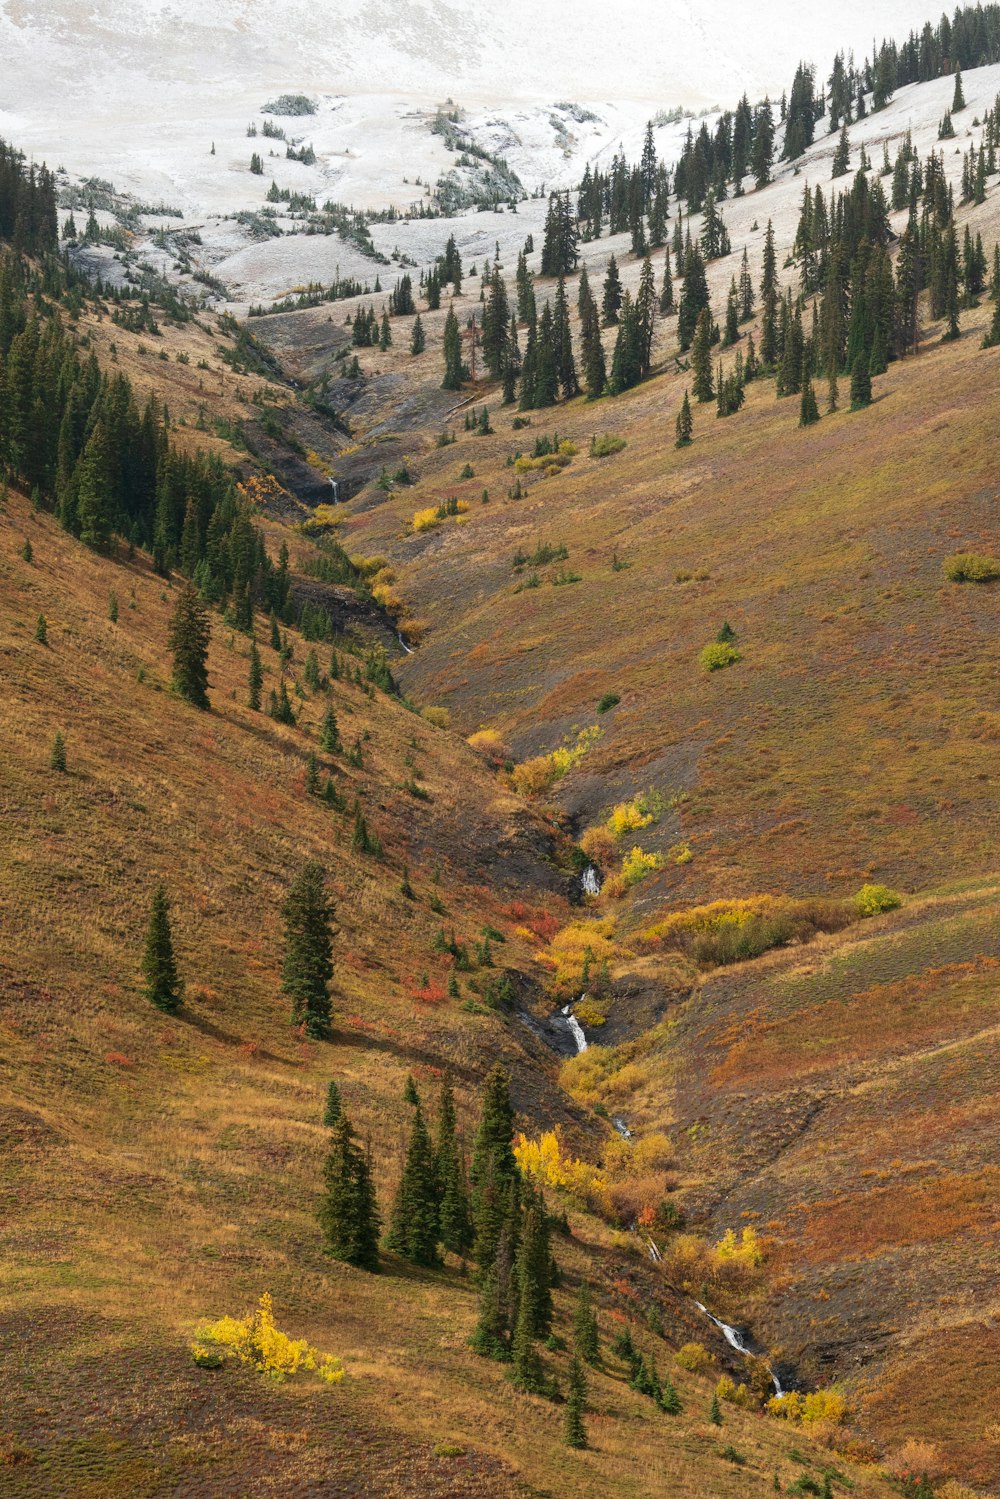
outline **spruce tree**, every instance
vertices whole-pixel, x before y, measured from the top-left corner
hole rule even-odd
[[[952,115],[965,109],[966,105],[964,94],[962,75],[960,66],[956,65],[954,77],[954,94],[951,109]]]
[[[461,388],[463,375],[461,343],[461,335],[457,317],[452,303],[446,318],[443,344],[444,362],[444,377],[442,381],[442,389],[457,391]]]
[[[587,1447],[587,1436],[583,1418],[587,1392],[586,1379],[583,1367],[578,1356],[574,1355],[570,1365],[567,1402],[564,1421],[564,1436],[566,1444],[571,1448],[582,1449]]]
[[[168,1013],[176,1013],[181,1004],[183,988],[174,957],[167,895],[164,887],[160,884],[154,893],[151,905],[142,966],[148,1000],[159,1009]]]
[[[410,352],[412,356],[418,356],[424,352],[426,345],[426,340],[421,317],[417,314],[413,326],[410,344]]]
[[[441,1264],[438,1249],[438,1193],[433,1151],[419,1100],[414,1105],[414,1116],[403,1170],[394,1201],[385,1246],[415,1264],[429,1268]]]
[[[329,754],[337,752],[340,747],[339,731],[336,716],[332,704],[327,704],[321,724],[319,735],[319,746],[322,751]]]
[[[328,1086],[323,1117],[323,1124],[331,1127],[339,1121],[342,1113],[342,1104],[338,1085],[335,1080],[331,1080]]]
[[[617,325],[619,312],[622,304],[622,289],[615,256],[611,254],[609,261],[608,268],[603,285],[602,298],[602,315],[604,327]]]
[[[48,645],[47,630],[47,622],[44,613],[38,613],[36,624],[34,638],[36,642],[44,645]]]
[[[717,1393],[713,1395],[709,1413],[709,1420],[715,1425],[720,1426],[723,1424],[721,1411]]]
[[[435,1152],[435,1168],[439,1198],[440,1220],[440,1240],[446,1249],[464,1259],[470,1253],[473,1242],[473,1233],[468,1192],[464,1177],[462,1158],[457,1136],[455,1104],[450,1080],[446,1077],[441,1089],[438,1130]]]
[[[699,315],[692,346],[691,365],[693,376],[692,388],[696,399],[701,403],[713,400],[715,395],[713,374],[712,339],[712,321],[710,312],[706,307]]]
[[[510,1188],[493,1259],[481,1276],[478,1321],[471,1342],[473,1348],[482,1355],[501,1362],[509,1362],[511,1357],[511,1343],[517,1308],[515,1276],[515,1263],[519,1241],[520,1211],[514,1190]]]
[[[263,670],[256,640],[252,638],[250,649],[248,679],[248,706],[253,711],[260,711],[261,705],[261,695],[263,683]]]
[[[487,1265],[495,1253],[507,1200],[508,1188],[517,1185],[519,1174],[513,1151],[513,1112],[509,1095],[509,1077],[501,1065],[497,1063],[488,1075],[483,1088],[482,1111],[474,1142],[469,1175],[472,1188],[472,1209],[475,1234],[474,1255],[481,1267]]]
[[[869,361],[862,352],[858,354],[852,369],[850,393],[851,400],[850,409],[856,411],[870,405],[872,400],[872,391]]]
[[[512,1380],[516,1387],[527,1393],[542,1394],[545,1389],[545,1378],[541,1360],[536,1344],[534,1312],[534,1288],[530,1275],[522,1272],[520,1254],[518,1260],[518,1308],[512,1344]]]
[[[207,610],[193,584],[187,581],[181,590],[172,616],[167,643],[173,655],[172,685],[176,693],[197,708],[204,710],[209,709],[207,665],[207,655],[210,636],[210,624]]]
[[[307,1036],[313,1039],[324,1039],[329,1035],[331,1014],[329,984],[333,974],[331,914],[324,884],[324,873],[320,863],[309,861],[303,865],[290,887],[283,909],[285,928],[285,949],[282,970],[282,990],[291,1002],[291,1023],[303,1026]]]
[[[675,447],[682,448],[690,445],[693,439],[693,421],[689,398],[689,394],[686,389],[681,408],[676,421],[676,438]]]
[[[803,382],[800,405],[800,420],[799,424],[802,428],[815,423],[820,419],[818,407],[812,381],[807,377]]]
[[[64,737],[61,732],[57,731],[53,741],[50,756],[50,769],[60,773],[65,773],[67,769],[67,764]]]
[[[589,1365],[597,1366],[600,1360],[598,1327],[592,1304],[589,1284],[584,1280],[580,1286],[574,1311],[573,1331],[575,1352]]]
[[[373,1272],[379,1269],[378,1241],[380,1225],[378,1209],[368,1160],[358,1144],[347,1116],[341,1112],[333,1127],[331,1146],[324,1168],[324,1189],[319,1208],[319,1220],[323,1234],[325,1251],[333,1257],[358,1268]]]

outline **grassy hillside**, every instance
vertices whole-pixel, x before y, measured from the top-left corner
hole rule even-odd
[[[369,1494],[567,1492],[654,1495],[668,1482],[691,1494],[746,1494],[824,1467],[830,1457],[778,1424],[732,1409],[721,1432],[706,1420],[713,1380],[677,1371],[685,1414],[655,1418],[612,1357],[593,1383],[592,1451],[576,1456],[562,1447],[560,1407],[513,1393],[502,1372],[465,1348],[476,1314],[476,1289],[457,1269],[419,1275],[391,1257],[378,1279],[325,1260],[314,1218],[326,1132],[319,1123],[327,1080],[335,1076],[356,1125],[372,1138],[382,1198],[394,1187],[406,1073],[431,1092],[445,1065],[454,1073],[467,1137],[478,1079],[498,1055],[509,1061],[525,1128],[557,1123],[596,1149],[595,1128],[555,1086],[554,1066],[524,1025],[480,1003],[487,972],[462,977],[462,1000],[445,998],[432,893],[463,936],[489,923],[507,935],[503,960],[530,991],[537,969],[529,927],[567,918],[551,829],[494,781],[461,742],[387,698],[339,680],[330,687],[344,738],[364,743],[363,772],[336,757],[331,766],[345,797],[357,793],[388,852],[375,864],[350,850],[350,821],[303,792],[303,762],[326,694],[305,699],[299,728],[283,728],[245,709],[246,642],[216,621],[209,668],[214,711],[201,716],[166,691],[165,637],[172,592],[143,562],[95,558],[11,491],[0,532],[5,678],[11,683],[5,720],[2,966],[4,1269],[14,1356],[4,1364],[3,1483],[11,1495],[207,1493],[355,1492]],[[289,1027],[278,985],[280,904],[291,873],[310,854],[328,867],[338,923],[332,1043],[308,1043]],[[342,1386],[272,1386],[254,1376],[196,1369],[186,1348],[200,1318],[245,1311],[269,1289],[282,1325],[342,1357],[349,1373]],[[662,1306],[669,1341],[643,1334],[663,1366],[676,1346],[704,1330],[690,1303],[617,1258],[599,1222],[574,1215],[574,1238],[560,1245],[559,1331],[567,1335],[570,1298],[581,1274],[598,1284],[604,1335],[653,1296]],[[159,1016],[142,999],[137,969],[150,886],[162,877],[171,892],[187,1001],[177,1018]],[[55,730],[66,735],[67,773],[47,768]],[[418,898],[398,893],[404,857]],[[430,800],[402,791],[412,769]],[[34,640],[37,614],[46,615],[48,645]],[[878,1480],[861,1475],[858,1493],[882,1493]],[[294,672],[307,648],[292,632]],[[106,618],[110,593],[119,597],[118,622]],[[270,682],[277,665],[262,639]]]

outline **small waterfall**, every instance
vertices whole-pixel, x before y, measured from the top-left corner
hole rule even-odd
[[[415,653],[413,648],[408,645],[401,632],[397,632],[397,636],[399,643],[406,654],[410,655]]]
[[[590,864],[586,867],[581,877],[581,890],[586,895],[595,897],[600,894],[602,886],[598,871],[594,865]]]
[[[725,1323],[710,1313],[702,1303],[696,1301],[695,1305],[721,1332],[729,1345],[741,1353],[752,1357],[756,1357],[752,1350],[748,1348],[743,1334],[740,1330]],[[777,1376],[769,1369],[770,1376],[777,1396],[781,1396],[784,1392]]]
[[[565,1018],[566,1024],[575,1042],[577,1054],[584,1052],[588,1044],[583,1029],[573,1013],[571,1005],[566,1005],[560,1013]]]
[[[629,1141],[632,1137],[632,1133],[624,1119],[620,1116],[613,1116],[611,1122],[614,1128],[624,1140]]]
[[[332,478],[329,480],[333,493],[333,503],[339,503],[339,482]]]

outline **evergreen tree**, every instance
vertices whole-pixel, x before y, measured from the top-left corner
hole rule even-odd
[[[765,100],[757,113],[754,138],[751,154],[750,167],[756,186],[759,190],[770,182],[774,156],[774,125],[772,107],[769,100]]]
[[[815,394],[811,379],[807,378],[803,381],[800,405],[800,426],[804,427],[818,422],[820,418]]]
[[[517,1188],[519,1174],[513,1151],[513,1114],[509,1093],[509,1079],[505,1070],[497,1063],[488,1075],[484,1084],[481,1116],[474,1142],[469,1175],[472,1191],[472,1209],[475,1232],[474,1255],[481,1266],[487,1265],[495,1254],[509,1187]]]
[[[418,356],[424,352],[426,345],[425,333],[420,315],[418,313],[413,324],[410,345],[410,352],[412,356]]]
[[[441,1090],[438,1131],[435,1153],[435,1167],[439,1198],[440,1220],[440,1240],[446,1249],[464,1259],[470,1253],[473,1242],[473,1234],[468,1191],[465,1183],[462,1159],[457,1137],[454,1098],[450,1080],[446,1077]]]
[[[682,448],[690,445],[693,439],[693,420],[690,406],[689,393],[685,390],[684,398],[676,422],[676,438],[675,447]]]
[[[277,694],[272,690],[270,695],[269,716],[277,722],[290,726],[294,726],[296,721],[294,712],[284,680],[281,680]]]
[[[482,349],[484,362],[493,379],[501,379],[509,357],[510,320],[511,315],[504,279],[498,266],[493,271],[483,313],[482,330]]]
[[[325,709],[319,732],[319,747],[324,753],[331,754],[337,752],[340,747],[340,741],[338,725],[333,705],[328,703]]]
[[[855,411],[870,405],[872,400],[871,376],[869,369],[869,361],[862,352],[858,354],[852,369],[850,394],[851,398],[850,410]]]
[[[700,313],[696,327],[691,354],[691,366],[693,374],[692,388],[696,399],[701,403],[714,399],[715,393],[713,378],[712,335],[712,322],[710,313],[707,308]]]
[[[575,1354],[570,1364],[568,1391],[564,1425],[565,1443],[572,1448],[581,1449],[587,1447],[587,1437],[583,1418],[587,1391],[585,1374],[579,1358]]]
[[[248,707],[254,711],[260,711],[261,705],[261,695],[263,683],[263,670],[256,640],[252,639],[250,648],[248,682]]]
[[[331,1080],[328,1085],[323,1118],[323,1124],[329,1127],[333,1126],[340,1120],[342,1113],[342,1104],[338,1085],[335,1080]]]
[[[516,1387],[527,1393],[542,1394],[545,1389],[545,1378],[541,1360],[536,1344],[534,1301],[534,1287],[530,1274],[524,1274],[520,1253],[518,1259],[518,1308],[512,1344],[513,1365],[512,1380]]]
[[[34,638],[36,642],[44,645],[48,645],[47,630],[47,622],[44,613],[40,613],[37,617]]]
[[[715,1425],[720,1426],[723,1424],[721,1411],[718,1396],[717,1394],[713,1394],[709,1415],[710,1421]]]
[[[694,246],[686,258],[679,302],[677,331],[681,350],[686,350],[690,347],[701,312],[709,307],[709,295],[704,263],[699,248]]]
[[[556,372],[563,399],[570,399],[579,394],[579,385],[576,373],[564,276],[560,275],[557,284],[553,314]]]
[[[510,1348],[517,1309],[517,1298],[514,1272],[519,1238],[519,1208],[513,1188],[510,1188],[493,1258],[481,1278],[478,1321],[471,1342],[474,1349],[481,1354],[501,1362],[510,1362]]]
[[[379,1268],[378,1242],[380,1226],[379,1214],[368,1159],[358,1145],[347,1116],[342,1111],[334,1124],[331,1146],[324,1168],[324,1189],[319,1208],[319,1220],[323,1234],[325,1251],[333,1257],[358,1268],[376,1272]]]
[[[431,1267],[440,1264],[438,1248],[438,1193],[433,1151],[420,1104],[417,1098],[403,1172],[397,1189],[385,1242],[386,1247],[420,1266]]]
[[[172,686],[179,696],[203,711],[209,709],[207,665],[207,656],[210,634],[208,613],[193,584],[188,581],[181,590],[172,616],[167,644],[173,655]]]
[[[850,145],[846,123],[842,128],[833,159],[832,175],[835,179],[848,173],[850,164]]]
[[[383,310],[380,327],[379,345],[380,351],[386,351],[391,345],[392,341],[391,326],[387,309]]]
[[[105,421],[99,418],[86,444],[76,472],[76,513],[78,518],[80,539],[88,546],[102,553],[109,552],[114,526],[114,510],[111,471],[111,452]]]
[[[954,94],[951,109],[953,115],[965,109],[966,105],[964,95],[961,67],[956,65],[954,77]]]
[[[291,1019],[293,1024],[303,1026],[306,1035],[313,1039],[323,1039],[329,1035],[331,1014],[329,984],[333,974],[331,912],[325,889],[323,869],[319,863],[310,861],[303,865],[290,887],[283,909],[285,928],[285,948],[282,972],[282,990],[291,1002]]]
[[[597,1366],[600,1360],[598,1327],[592,1304],[589,1283],[582,1281],[575,1306],[573,1327],[575,1352],[589,1365]]]
[[[57,730],[52,745],[49,764],[52,770],[61,773],[66,773],[67,763],[64,738],[61,732]]]
[[[608,268],[603,285],[602,298],[602,310],[603,324],[606,328],[617,324],[622,301],[622,289],[614,253],[609,258]]]
[[[457,317],[452,303],[447,314],[444,331],[444,377],[442,383],[442,389],[458,391],[461,387],[464,373],[462,363],[461,336]]]
[[[181,1006],[183,989],[174,957],[168,901],[165,889],[162,885],[155,890],[152,901],[142,964],[142,971],[146,986],[145,990],[147,999],[159,1009],[172,1014]]]

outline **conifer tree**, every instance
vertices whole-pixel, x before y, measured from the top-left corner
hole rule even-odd
[[[756,116],[754,139],[751,153],[750,168],[755,180],[756,187],[760,189],[770,182],[774,156],[774,125],[772,108],[769,100],[765,99]]]
[[[723,1424],[721,1411],[718,1396],[717,1394],[713,1394],[709,1415],[710,1421],[715,1425],[720,1426]]]
[[[261,695],[263,683],[263,670],[256,640],[252,638],[250,650],[248,678],[248,706],[253,711],[260,711],[261,705]]]
[[[622,301],[622,289],[615,256],[611,254],[609,261],[608,268],[603,285],[602,298],[602,317],[604,326],[609,327],[617,324]]]
[[[67,763],[64,738],[61,732],[57,730],[52,745],[49,764],[52,770],[61,773],[65,773],[67,769]]]
[[[318,862],[308,861],[302,867],[290,886],[283,910],[285,926],[285,948],[282,972],[282,990],[291,1002],[291,1019],[293,1024],[302,1026],[310,1039],[324,1039],[329,1035],[331,1014],[329,984],[333,974],[331,912],[325,889],[323,869]]]
[[[391,326],[387,309],[383,310],[380,327],[379,347],[381,351],[385,351],[391,346],[392,342]]]
[[[182,1002],[183,987],[178,972],[174,956],[167,895],[164,887],[160,884],[154,892],[151,906],[142,965],[146,996],[151,1003],[166,1013],[176,1013]]]
[[[418,313],[413,324],[410,345],[410,352],[412,356],[418,356],[424,352],[426,345],[426,338],[421,318]]]
[[[676,421],[676,438],[675,447],[682,448],[690,445],[693,439],[693,420],[690,405],[689,394],[686,389],[681,408]]]
[[[78,466],[76,476],[76,509],[79,525],[79,535],[84,544],[105,554],[110,548],[114,524],[113,494],[111,480],[111,453],[105,421],[100,417],[88,439]]]
[[[513,1114],[509,1093],[509,1078],[504,1068],[497,1063],[488,1075],[483,1088],[482,1111],[474,1142],[469,1175],[472,1191],[472,1210],[475,1233],[474,1255],[481,1266],[487,1265],[495,1253],[509,1188],[517,1185],[519,1174],[513,1151]]]
[[[518,1264],[518,1308],[512,1343],[512,1380],[516,1387],[527,1393],[542,1394],[545,1388],[545,1381],[542,1363],[536,1344],[533,1298],[534,1289],[530,1276],[521,1272],[521,1260],[519,1255]]]
[[[691,364],[693,375],[692,389],[696,399],[701,403],[714,399],[715,393],[713,376],[712,339],[712,320],[708,308],[702,310],[699,316],[692,345]]]
[[[852,369],[850,394],[851,398],[850,410],[856,411],[871,404],[872,396],[871,378],[869,370],[869,361],[862,352],[858,354]]]
[[[452,303],[447,314],[444,331],[444,376],[441,388],[448,390],[460,390],[463,376],[461,341],[461,335],[457,317]]]
[[[567,1402],[564,1421],[564,1434],[566,1445],[575,1449],[582,1449],[587,1447],[587,1436],[583,1418],[587,1392],[586,1377],[579,1357],[575,1354],[570,1365]]]
[[[339,1121],[342,1113],[342,1104],[338,1084],[332,1078],[328,1085],[322,1124],[331,1127]]]
[[[438,1193],[433,1151],[420,1104],[417,1098],[402,1176],[397,1189],[385,1242],[386,1247],[419,1266],[430,1267],[440,1264],[438,1248]]]
[[[553,331],[555,347],[556,372],[563,399],[570,399],[579,394],[579,385],[576,372],[564,276],[560,275],[557,282],[553,316]]]
[[[337,752],[340,747],[340,741],[338,725],[333,705],[328,703],[325,709],[319,732],[319,747],[324,753],[331,754]]]
[[[951,109],[952,115],[965,109],[966,105],[964,95],[962,75],[960,66],[956,65],[954,77],[954,94]]]
[[[470,1344],[482,1355],[503,1362],[509,1362],[511,1357],[510,1347],[517,1310],[517,1298],[514,1272],[519,1238],[519,1208],[513,1186],[508,1191],[504,1212],[492,1261],[481,1275],[478,1322]]]
[[[373,1272],[379,1269],[378,1243],[380,1224],[378,1209],[368,1160],[358,1144],[347,1116],[342,1111],[334,1124],[330,1150],[324,1167],[324,1189],[319,1208],[319,1220],[323,1234],[325,1251],[333,1257],[358,1268]]]
[[[38,613],[34,635],[34,641],[43,645],[48,645],[47,630],[47,622],[44,613]]]
[[[170,624],[168,644],[173,656],[172,685],[177,694],[199,709],[209,709],[207,666],[207,655],[210,636],[210,627],[208,613],[193,584],[188,581],[180,591]]]
[[[440,1220],[440,1240],[446,1249],[464,1259],[470,1252],[474,1241],[468,1192],[464,1177],[462,1158],[457,1137],[455,1105],[450,1079],[446,1077],[441,1089],[438,1129],[435,1153],[435,1167],[439,1198]]]
[[[833,179],[848,174],[850,163],[850,145],[846,123],[842,128],[833,159],[832,172]]]
[[[820,418],[815,394],[811,379],[806,377],[802,386],[800,405],[800,426],[804,427],[818,422]]]
[[[589,1283],[582,1281],[574,1310],[573,1330],[575,1353],[591,1366],[597,1366],[600,1360],[598,1327],[592,1304]]]
[[[306,793],[311,796],[318,796],[320,789],[320,780],[318,759],[314,751],[310,751],[307,761],[305,775],[304,785]]]

